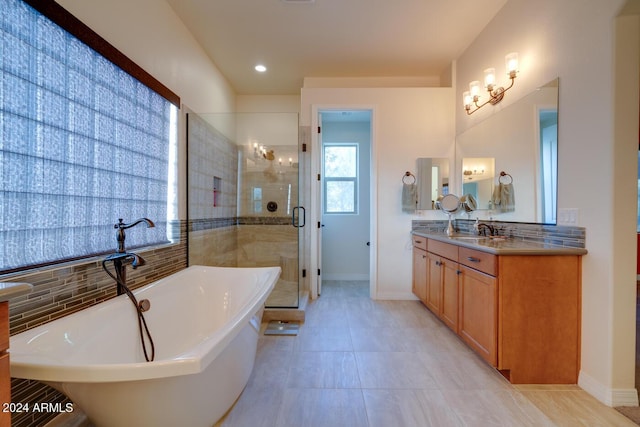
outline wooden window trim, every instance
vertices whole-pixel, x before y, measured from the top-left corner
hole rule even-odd
[[[21,0],[26,3],[87,45],[92,49],[141,82],[180,109],[180,97],[112,45],[81,21],[53,0]]]

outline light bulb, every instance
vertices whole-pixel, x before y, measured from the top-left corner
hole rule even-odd
[[[466,107],[471,106],[471,105],[473,101],[469,91],[465,91],[463,94],[463,105]]]
[[[485,88],[489,89],[487,90],[492,90],[494,85],[496,84],[495,69],[496,68],[488,68],[484,70],[484,82]]]
[[[518,70],[519,65],[518,54],[517,52],[514,52],[507,54],[505,58],[506,70],[507,75],[511,78],[515,77],[516,73],[520,70]]]
[[[471,81],[469,85],[470,90],[470,94],[474,99],[480,95],[480,82],[478,81]]]

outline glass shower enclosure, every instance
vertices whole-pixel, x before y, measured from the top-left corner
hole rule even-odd
[[[299,304],[300,286],[300,239],[305,220],[304,209],[299,206],[300,158],[298,138],[298,113],[258,113],[202,114],[188,113],[187,118],[187,179],[188,255],[189,265],[248,267],[279,266],[282,270],[280,278],[266,303],[267,308],[297,308]]]

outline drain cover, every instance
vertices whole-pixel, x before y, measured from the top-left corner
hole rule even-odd
[[[299,324],[285,321],[271,321],[267,326],[264,332],[264,335],[298,335]]]

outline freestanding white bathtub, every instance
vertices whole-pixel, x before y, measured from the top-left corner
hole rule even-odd
[[[255,268],[191,267],[134,291],[138,300],[148,299],[152,305],[145,315],[156,349],[155,362],[146,362],[141,348],[136,312],[128,298],[124,295],[11,337],[10,342],[11,376],[46,382],[67,395],[89,418],[97,427],[150,426],[169,426],[210,427],[218,421],[233,404],[247,383],[254,364],[264,303],[280,274],[280,267]]]

